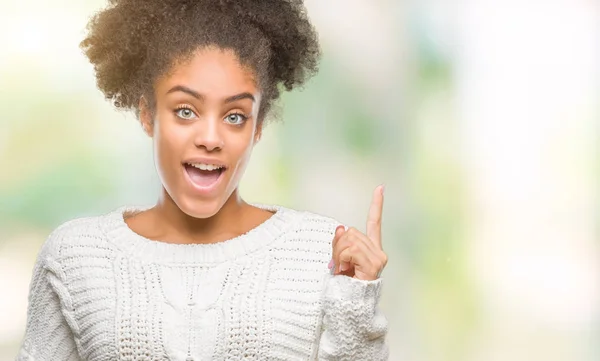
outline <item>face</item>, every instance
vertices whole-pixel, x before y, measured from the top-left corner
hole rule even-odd
[[[248,163],[254,145],[260,138],[260,129],[256,126],[261,97],[253,72],[242,66],[234,52],[215,48],[206,48],[197,51],[189,61],[176,64],[172,72],[155,82],[155,107],[154,120],[143,99],[140,104],[140,119],[149,136],[153,139],[155,165],[166,193],[183,212],[195,218],[207,218],[216,214],[235,191]],[[214,165],[223,167],[216,170],[210,170]]]

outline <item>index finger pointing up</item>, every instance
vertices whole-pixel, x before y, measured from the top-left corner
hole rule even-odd
[[[383,198],[384,186],[383,184],[375,188],[373,196],[369,211],[366,230],[367,230],[367,235],[380,249],[382,248],[381,237],[381,223],[383,203]]]

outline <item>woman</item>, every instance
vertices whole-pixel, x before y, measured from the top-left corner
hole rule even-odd
[[[301,1],[291,0],[112,0],[109,7],[95,16],[89,24],[89,34],[81,45],[96,70],[98,86],[117,108],[135,111],[146,133],[153,139],[155,163],[163,188],[154,207],[124,206],[101,216],[80,218],[63,223],[52,232],[39,253],[30,289],[27,328],[17,360],[343,360],[387,360],[389,350],[384,342],[388,323],[378,307],[381,284],[380,274],[387,261],[381,246],[380,226],[384,187],[376,187],[367,223],[367,235],[327,217],[280,206],[245,203],[237,188],[254,146],[260,139],[267,115],[282,88],[289,90],[303,83],[317,68],[320,47]]]

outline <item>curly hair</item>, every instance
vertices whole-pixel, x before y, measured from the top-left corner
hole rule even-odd
[[[117,109],[133,110],[139,118],[139,101],[142,96],[148,99],[153,112],[155,105],[153,85],[157,78],[169,74],[176,64],[190,58],[200,47],[213,46],[233,50],[241,63],[254,71],[263,99],[259,112],[259,123],[263,120],[284,89],[288,91],[302,84],[317,72],[320,53],[317,33],[309,21],[302,0],[109,0],[109,6],[93,16],[87,26],[88,35],[79,45],[94,67],[98,87]]]

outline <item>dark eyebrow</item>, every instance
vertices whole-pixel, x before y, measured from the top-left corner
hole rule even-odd
[[[180,91],[188,94],[199,100],[203,100],[204,98],[201,94],[187,87],[181,85],[177,85],[168,90],[166,94],[169,94],[178,91]]]
[[[199,100],[204,100],[204,96],[201,94],[185,86],[177,85],[168,90],[166,94],[168,94],[179,91],[186,93],[190,95]],[[229,103],[244,99],[249,99],[253,102],[257,102],[256,101],[253,95],[247,92],[242,92],[244,93],[237,94],[226,98],[224,102]]]
[[[231,96],[225,99],[225,103],[229,103],[237,101],[243,99],[249,99],[253,102],[255,102],[255,99],[253,95],[247,92],[246,92]]]

